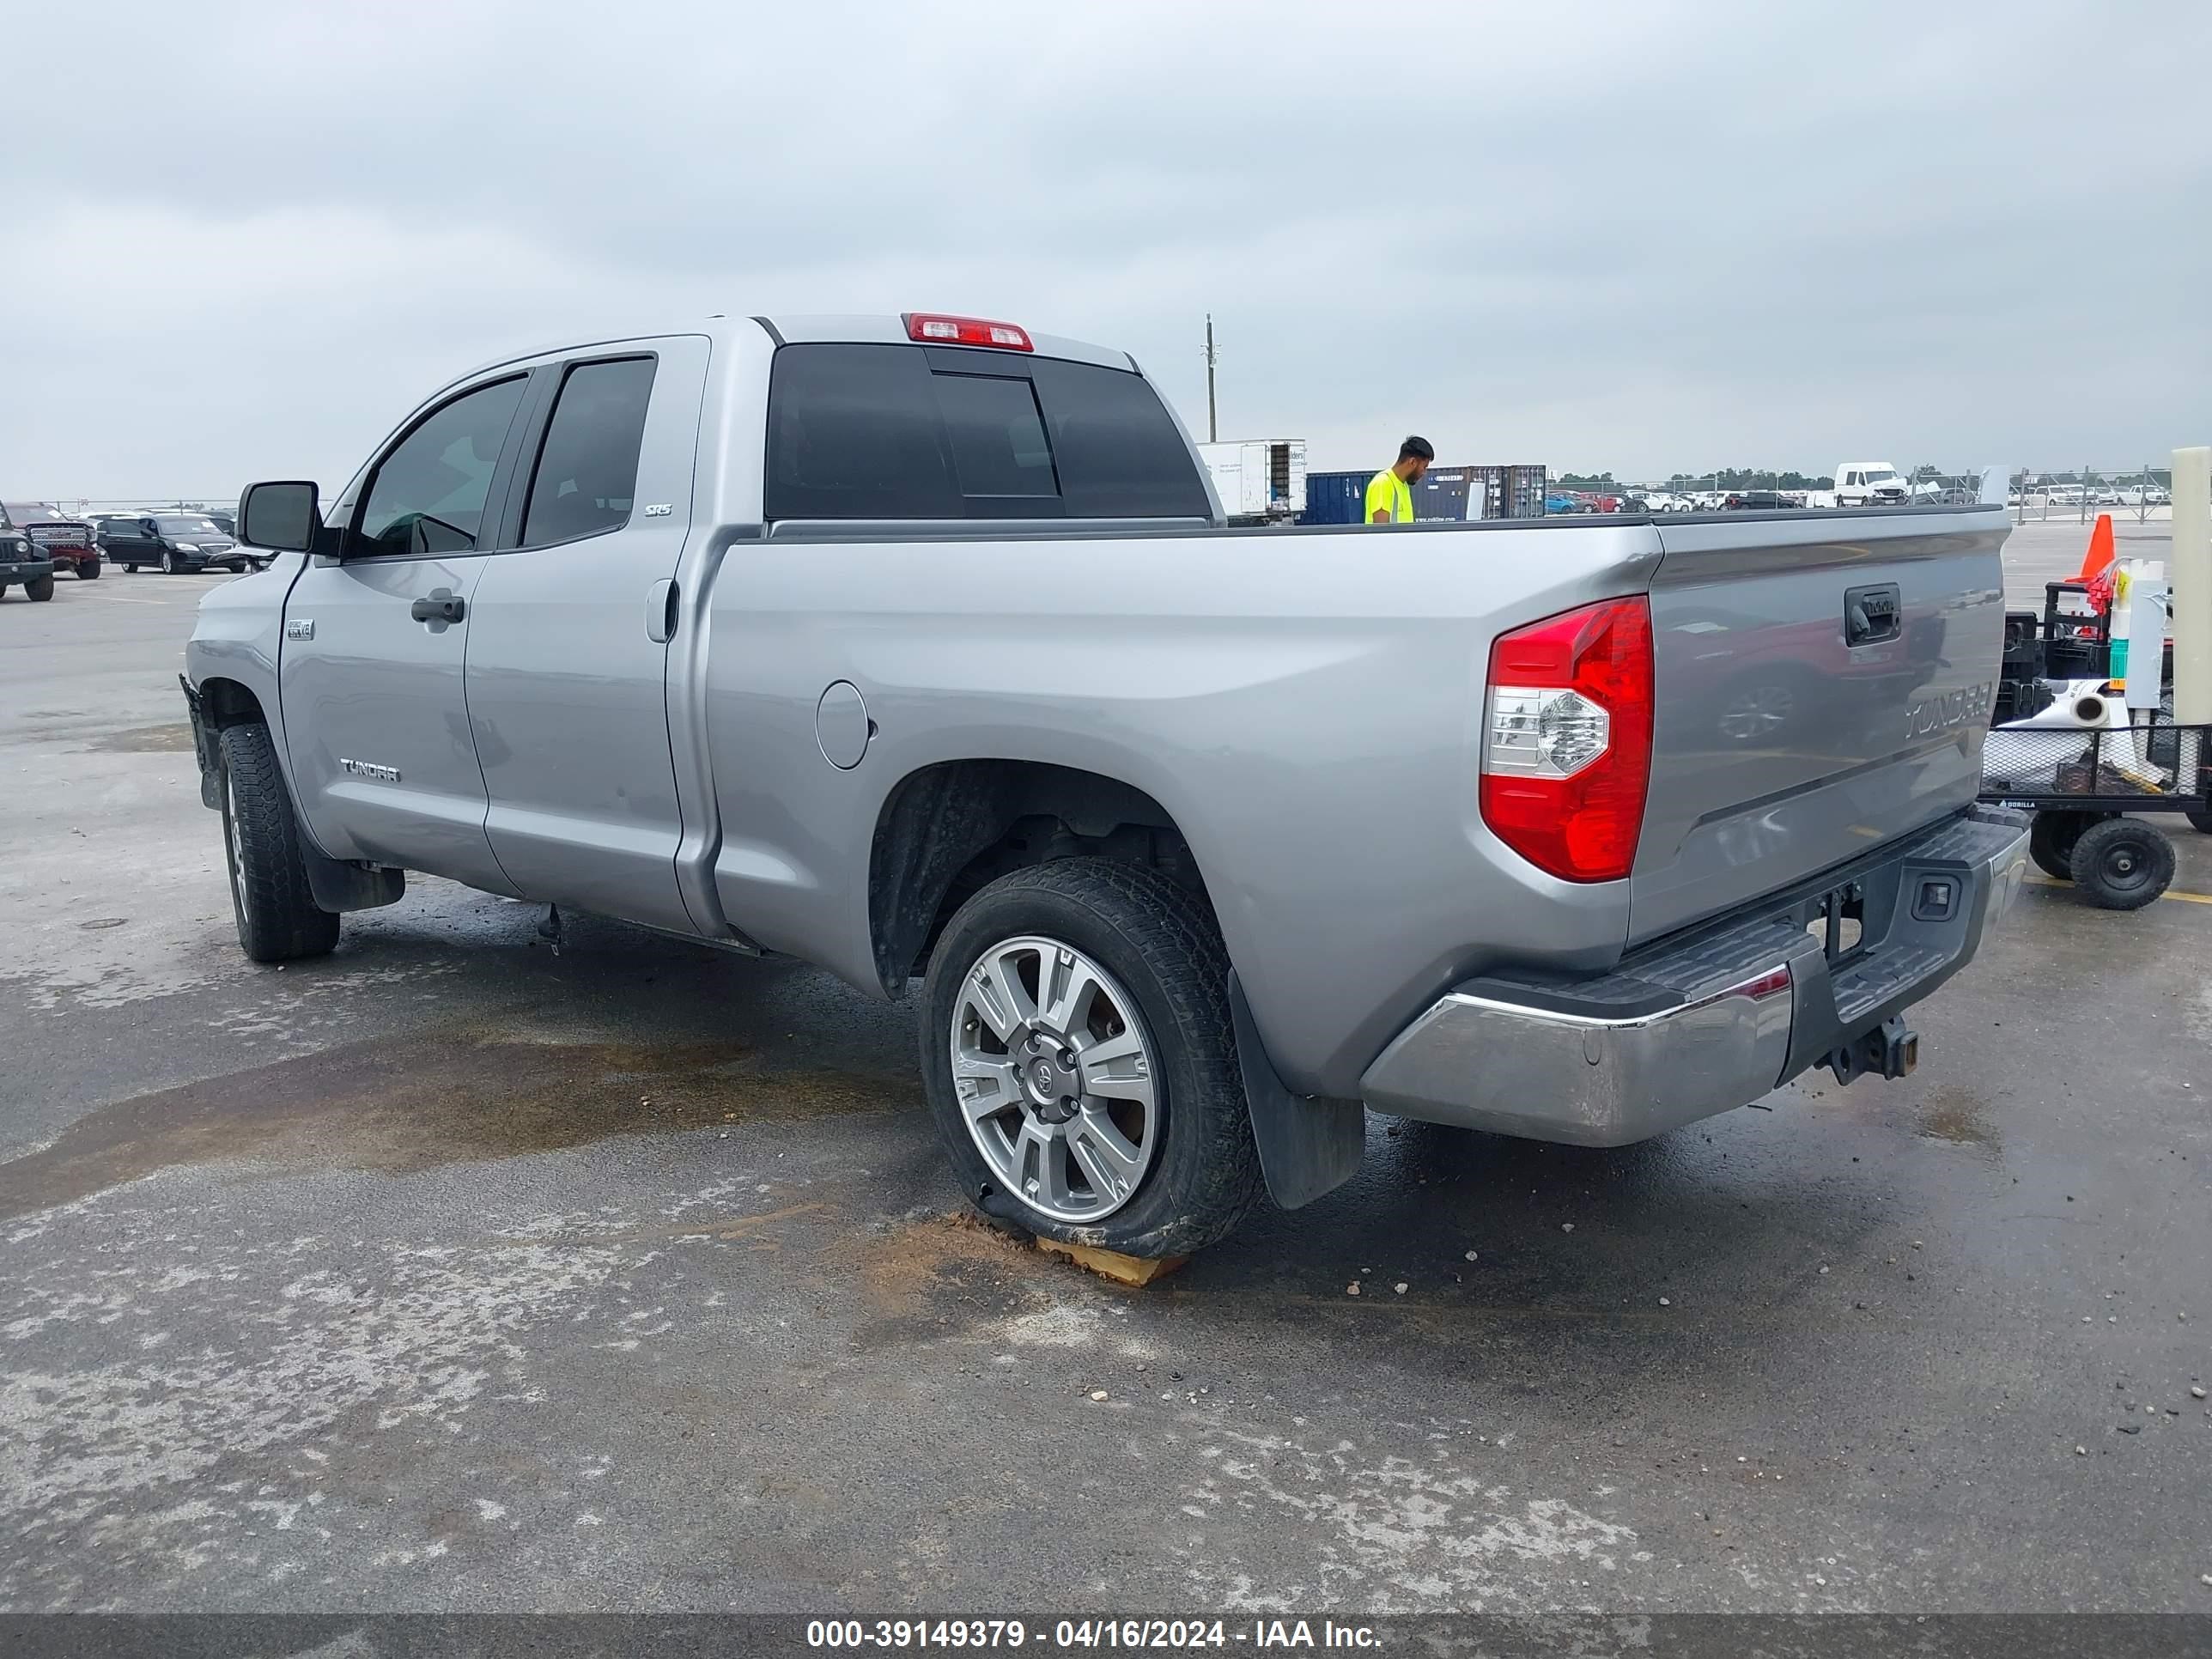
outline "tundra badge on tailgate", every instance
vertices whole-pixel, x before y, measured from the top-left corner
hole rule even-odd
[[[1995,691],[1995,682],[1986,682],[1961,690],[1948,692],[1915,702],[1906,711],[1908,738],[1932,734],[1970,722],[1987,720]]]

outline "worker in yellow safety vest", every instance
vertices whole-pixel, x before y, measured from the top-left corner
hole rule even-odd
[[[1401,524],[1412,522],[1414,518],[1410,485],[1419,483],[1433,459],[1433,448],[1424,438],[1410,435],[1403,441],[1396,464],[1374,475],[1366,488],[1364,521],[1370,524]]]

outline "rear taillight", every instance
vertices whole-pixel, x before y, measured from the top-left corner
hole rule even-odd
[[[1012,324],[959,316],[930,313],[903,313],[903,319],[910,340],[927,343],[971,345],[1028,352],[1035,350],[1032,341],[1024,330]]]
[[[1643,820],[1649,778],[1653,718],[1653,647],[1648,602],[1640,597],[1604,601],[1555,616],[1500,636],[1492,648],[1480,800],[1485,823],[1516,852],[1553,875],[1583,883],[1620,879],[1632,869]]]

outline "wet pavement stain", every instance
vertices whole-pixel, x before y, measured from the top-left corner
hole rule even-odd
[[[1995,1152],[2002,1146],[2001,1139],[1984,1116],[1990,1109],[1987,1102],[1969,1090],[1954,1085],[1942,1085],[1931,1091],[1917,1114],[1914,1133],[1923,1138],[1978,1147]]]
[[[0,1164],[0,1218],[10,1218],[76,1200],[169,1167],[231,1163],[287,1172],[338,1168],[394,1174],[569,1148],[616,1135],[668,1133],[732,1125],[918,1107],[918,1091],[910,1081],[815,1069],[766,1069],[748,1044],[557,1042],[449,1032],[355,1044],[121,1101],[86,1115],[46,1147]]]
[[[902,1341],[1004,1316],[1023,1289],[1054,1268],[1029,1244],[963,1211],[925,1217],[883,1230],[869,1230],[832,1243],[820,1253],[819,1268],[829,1284],[856,1283],[873,1316],[854,1336],[856,1347],[894,1346]]]
[[[179,722],[136,728],[113,732],[87,741],[83,747],[89,752],[125,753],[168,752],[192,752],[194,745],[191,725]]]

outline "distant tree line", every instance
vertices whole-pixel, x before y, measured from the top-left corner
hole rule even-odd
[[[1795,471],[1725,468],[1697,474],[1676,473],[1667,478],[1664,487],[1670,491],[1771,489],[1790,491],[1828,489],[1833,483],[1832,475],[1808,476]],[[2146,476],[2142,469],[2100,470],[2015,472],[2012,480],[2015,488],[2037,483],[2087,485],[2140,483]],[[1592,475],[1571,472],[1553,474],[1552,483],[1570,489],[1605,491],[1628,489],[1609,471]],[[1910,482],[1943,480],[1974,475],[1954,475],[1932,464],[1920,464],[1905,475]],[[2151,483],[2161,488],[2171,488],[2170,470],[2151,467],[2147,475]]]

